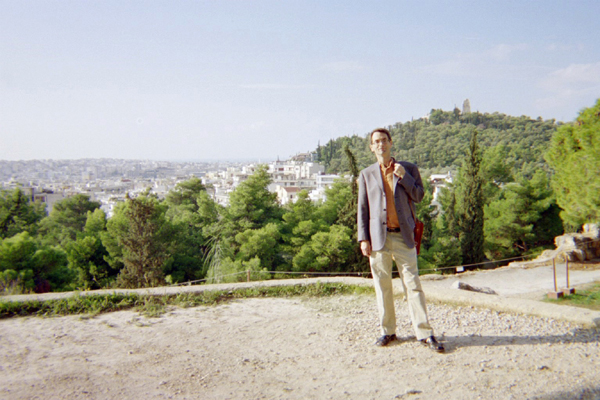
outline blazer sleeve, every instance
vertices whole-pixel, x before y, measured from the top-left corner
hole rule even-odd
[[[422,181],[418,167],[414,164],[410,163],[402,162],[403,168],[404,166],[406,172],[403,178],[398,182],[405,190],[410,199],[415,203],[420,203],[424,196],[424,189]]]
[[[359,176],[358,185],[358,196],[357,219],[357,239],[359,242],[364,241],[370,241],[369,224],[370,219],[369,208],[369,204],[366,185],[364,174],[362,171]]]

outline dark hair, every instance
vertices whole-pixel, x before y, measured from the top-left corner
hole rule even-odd
[[[389,141],[391,142],[391,135],[389,131],[387,129],[383,128],[375,128],[370,134],[370,141],[372,144],[372,137],[374,133],[378,132],[383,133],[387,136]]]

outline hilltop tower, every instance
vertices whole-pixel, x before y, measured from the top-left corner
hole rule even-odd
[[[471,113],[471,108],[469,99],[466,99],[463,103],[463,107],[462,114],[469,113]]]

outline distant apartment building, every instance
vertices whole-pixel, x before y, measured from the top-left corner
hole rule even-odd
[[[324,200],[324,188],[332,185],[334,180],[340,176],[336,175],[324,175],[324,165],[313,162],[300,161],[299,159],[309,159],[308,154],[301,157],[296,156],[289,160],[285,161],[278,160],[270,164],[268,172],[271,174],[272,182],[269,186],[270,191],[277,193],[279,202],[283,205],[297,200],[300,191],[305,190],[309,193],[309,198],[315,201]]]
[[[89,195],[92,200],[100,201],[102,210],[111,218],[118,203],[125,201],[127,194],[135,196],[149,189],[160,198],[164,198],[178,183],[196,176],[201,179],[211,197],[218,203],[225,206],[229,205],[229,194],[257,170],[259,163],[224,162],[206,163],[180,163],[132,160],[106,159],[82,159],[80,160],[39,160],[12,162],[0,160],[0,189],[10,189],[28,187],[36,199],[47,204],[48,213],[56,202],[78,193]],[[325,189],[331,185],[339,176],[324,174],[324,167],[315,161],[315,152],[300,153],[286,161],[277,160],[267,164],[267,169],[272,181],[268,188],[271,192],[276,193],[281,204],[297,201],[298,195],[302,190],[306,190],[313,201],[325,200]]]
[[[27,190],[30,194],[32,202],[38,201],[45,204],[46,208],[46,213],[48,214],[53,210],[54,204],[66,198],[65,193],[55,193],[52,191],[47,190],[37,191],[33,188],[22,188],[23,191]]]
[[[303,189],[309,193],[309,197],[315,201],[324,200],[324,189],[332,185],[335,179],[340,177],[336,175],[324,175],[324,166],[312,161],[301,161],[307,159],[312,160],[313,158],[309,152],[284,161],[278,160],[267,164],[267,172],[272,179],[267,189],[271,192],[277,194],[278,200],[282,205],[295,202]],[[244,181],[255,172],[260,164],[249,164],[237,167],[231,167],[218,172],[207,172],[202,179],[213,199],[218,203],[225,206],[229,205],[229,195],[240,183]]]

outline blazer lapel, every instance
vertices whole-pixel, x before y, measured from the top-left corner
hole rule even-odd
[[[378,185],[383,192],[384,192],[383,179],[380,168],[378,163],[376,163],[371,166],[372,170],[371,172],[374,176]]]

